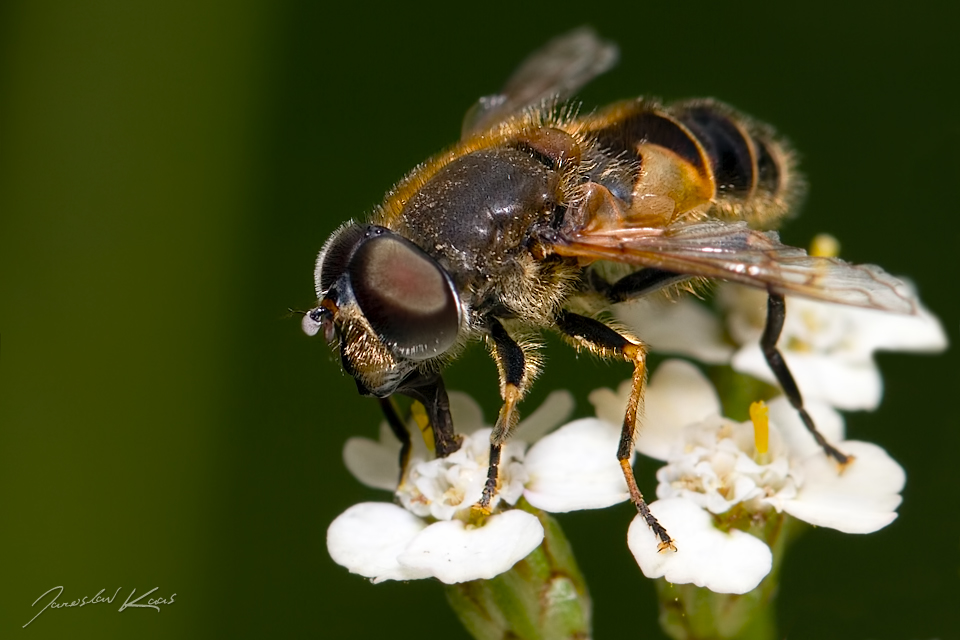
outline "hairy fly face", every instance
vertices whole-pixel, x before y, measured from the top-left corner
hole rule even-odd
[[[350,222],[339,228],[325,244],[317,259],[315,281],[319,304],[305,315],[302,328],[310,336],[322,331],[329,343],[338,345],[344,369],[355,378],[362,393],[383,397],[392,394],[404,379],[421,364],[444,353],[457,343],[461,324],[461,310],[459,297],[448,274],[434,259],[408,240],[383,227],[372,225],[360,225]]]

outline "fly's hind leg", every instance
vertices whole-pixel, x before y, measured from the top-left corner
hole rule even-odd
[[[689,276],[654,268],[644,268],[623,277],[612,284],[607,284],[601,292],[606,296],[611,303],[618,303],[636,299],[689,279]]]
[[[631,499],[640,515],[659,539],[658,550],[676,550],[673,540],[651,512],[638,487],[631,467],[638,417],[641,413],[646,379],[646,348],[643,344],[633,342],[598,320],[564,311],[556,317],[557,328],[567,337],[603,357],[621,357],[634,364],[631,391],[623,423],[617,456],[628,487]]]
[[[760,342],[763,353],[769,366],[782,388],[789,402],[798,413],[803,423],[823,450],[843,467],[853,459],[849,456],[844,454],[830,444],[816,428],[811,417],[804,407],[801,393],[782,355],[776,346],[784,325],[785,315],[785,301],[782,295],[769,292],[766,324]]]
[[[503,403],[495,426],[491,434],[490,454],[487,478],[480,501],[476,506],[482,513],[490,514],[492,498],[496,495],[498,476],[498,470],[502,448],[518,420],[516,406],[522,398],[531,379],[535,373],[536,367],[531,365],[523,349],[507,332],[498,320],[491,318],[489,322],[489,334],[492,341],[492,354],[497,364],[500,380],[500,387]]]

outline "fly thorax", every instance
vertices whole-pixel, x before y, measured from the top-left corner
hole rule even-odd
[[[402,219],[406,235],[443,264],[460,288],[473,286],[486,280],[499,278],[504,272],[517,268],[511,263],[521,254],[527,252],[526,243],[531,227],[549,219],[558,201],[559,174],[527,152],[511,148],[496,148],[478,151],[462,156],[440,169],[403,208]]]

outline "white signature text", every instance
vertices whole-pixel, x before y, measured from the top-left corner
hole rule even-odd
[[[64,586],[56,586],[40,595],[31,606],[35,606],[43,599],[50,594],[54,594],[50,600],[42,607],[30,621],[23,625],[23,629],[34,621],[39,615],[48,609],[57,609],[77,607],[82,607],[87,605],[107,603],[112,605],[122,587],[118,588],[111,596],[103,596],[105,589],[101,589],[94,597],[87,596],[67,602],[58,602],[64,590]],[[120,612],[130,608],[151,608],[159,612],[161,605],[169,605],[175,602],[176,592],[167,597],[159,597],[149,598],[144,602],[142,601],[160,588],[155,586],[153,589],[136,597],[136,587],[132,590],[118,610]]]

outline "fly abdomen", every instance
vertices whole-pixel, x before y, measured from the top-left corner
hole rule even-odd
[[[600,113],[584,119],[584,131],[595,140],[600,155],[615,163],[620,171],[612,172],[602,160],[590,175],[590,179],[607,187],[633,209],[632,220],[668,223],[682,217],[716,216],[729,219],[744,219],[759,227],[771,226],[794,206],[802,189],[802,180],[795,171],[793,157],[786,146],[770,129],[718,102],[706,100],[688,101],[664,107],[654,102],[640,99],[618,104]]]
[[[706,155],[713,171],[713,177],[718,195],[729,194],[748,199],[753,194],[756,184],[755,157],[749,135],[734,121],[706,104],[696,104],[689,107],[676,109],[676,116],[697,139]]]
[[[795,206],[803,189],[802,179],[796,171],[794,157],[785,143],[777,138],[770,127],[756,122],[724,104],[711,100],[694,100],[671,105],[667,111],[684,125],[699,142],[711,166],[715,190],[714,201],[720,214],[737,219],[745,219],[759,226],[767,226],[775,222]]]

